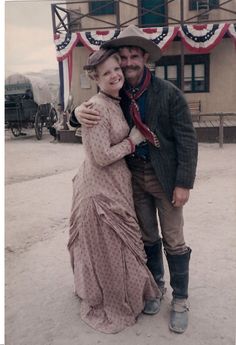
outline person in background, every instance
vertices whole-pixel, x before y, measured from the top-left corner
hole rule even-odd
[[[22,98],[25,99],[32,99],[33,101],[33,93],[31,89],[26,89],[25,93]]]
[[[182,334],[188,326],[188,316],[189,306],[188,299],[189,265],[191,250],[185,243],[183,228],[183,207],[187,202],[195,179],[198,149],[197,138],[192,122],[189,108],[182,92],[170,82],[162,80],[152,75],[146,65],[149,60],[155,62],[160,58],[161,54],[160,50],[156,44],[146,38],[141,30],[134,25],[130,25],[122,31],[118,38],[106,42],[102,47],[117,49],[121,58],[121,65],[126,81],[120,92],[121,106],[130,128],[135,124],[147,140],[138,145],[133,153],[127,156],[126,160],[132,174],[133,195],[136,213],[140,224],[147,258],[147,265],[151,271],[161,291],[163,296],[165,292],[164,272],[162,248],[163,243],[169,269],[172,294],[171,311],[169,325],[170,330]],[[90,108],[90,103],[86,102],[75,109],[71,117],[71,125],[78,127],[79,123],[89,127],[99,125],[99,121],[103,121],[103,113]],[[159,300],[160,305],[162,296]]]
[[[64,124],[63,113],[64,115],[63,107],[61,103],[58,103],[57,112],[58,116],[58,120],[49,127],[48,128],[50,135],[53,136],[54,139],[50,142],[53,143],[57,143],[59,140],[59,131],[62,129],[64,129]]]
[[[95,329],[107,333],[116,333],[135,323],[137,318],[142,311],[148,313],[151,307],[153,314],[158,311],[157,299],[162,295],[151,273],[146,265],[146,258],[139,225],[135,213],[132,194],[131,175],[124,158],[135,151],[135,147],[145,139],[137,128],[133,127],[131,133],[120,106],[119,92],[124,82],[124,77],[120,67],[120,59],[113,49],[95,51],[89,58],[87,64],[84,68],[99,87],[99,93],[90,99],[91,107],[102,113],[102,118],[98,125],[91,128],[82,126],[82,136],[86,157],[78,173],[73,180],[73,195],[68,246],[74,275],[75,291],[81,300],[80,311],[82,320]]]

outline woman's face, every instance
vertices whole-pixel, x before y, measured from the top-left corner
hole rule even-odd
[[[115,97],[119,96],[119,91],[122,87],[124,82],[124,77],[120,66],[118,62],[114,56],[111,56],[104,62],[97,66],[96,73],[97,71],[96,81],[100,89],[105,92]]]

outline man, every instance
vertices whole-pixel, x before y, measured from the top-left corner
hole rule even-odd
[[[148,40],[138,28],[132,25],[122,31],[118,38],[107,42],[102,47],[107,48],[117,48],[121,57],[121,66],[125,76],[126,82],[121,92],[121,105],[127,121],[131,127],[135,124],[147,140],[137,146],[134,154],[127,157],[127,163],[132,173],[133,193],[135,208],[142,232],[142,236],[147,257],[147,264],[163,294],[165,293],[162,248],[163,243],[170,273],[170,284],[173,290],[172,295],[173,296],[169,327],[173,332],[182,333],[186,330],[188,323],[188,296],[189,264],[191,249],[185,244],[183,232],[183,207],[188,200],[190,191],[193,187],[195,177],[197,160],[197,140],[195,131],[192,124],[189,108],[181,91],[172,84],[153,76],[145,65],[148,60],[157,61],[160,57],[160,50],[152,41]],[[93,126],[102,115],[88,108],[90,104],[86,103],[75,109],[75,114],[71,118],[71,125],[78,126],[78,121],[84,125]],[[159,226],[157,219],[156,212],[158,210]],[[162,240],[159,232],[160,225]]]

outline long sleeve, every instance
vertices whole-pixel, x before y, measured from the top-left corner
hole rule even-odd
[[[176,147],[177,153],[177,161],[176,186],[188,188],[190,189],[193,188],[194,179],[195,179],[197,161],[198,147],[197,139],[195,130],[193,126],[189,109],[186,101],[184,97],[180,91],[178,91],[173,99],[173,105],[171,111],[172,121]]]
[[[75,108],[74,108],[71,113],[70,115],[69,122],[71,126],[76,128],[81,126],[81,125],[78,121],[74,113]]]
[[[103,115],[99,123],[91,128],[86,128],[82,126],[83,142],[88,148],[94,159],[96,163],[100,166],[106,166],[111,164],[123,158],[127,155],[131,153],[132,148],[128,139],[122,137],[121,142],[116,144],[112,144],[111,137],[110,132],[111,134],[111,127],[112,125],[110,121],[108,112],[103,110]]]

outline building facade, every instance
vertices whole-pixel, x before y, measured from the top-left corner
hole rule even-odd
[[[54,34],[60,73],[61,100],[66,104],[69,93],[73,94],[74,104],[79,104],[96,93],[96,87],[83,71],[83,66],[86,62],[88,56],[91,52],[99,48],[100,44],[114,37],[118,37],[120,31],[125,27],[131,24],[139,26],[143,31],[147,38],[152,39],[162,49],[162,58],[154,65],[149,66],[153,73],[161,78],[169,80],[183,90],[189,102],[199,101],[202,112],[236,112],[236,106],[235,96],[236,80],[236,0],[171,0],[167,1],[161,0],[129,0],[129,2],[120,0],[100,1],[74,1],[63,4],[52,4],[52,13]]]

